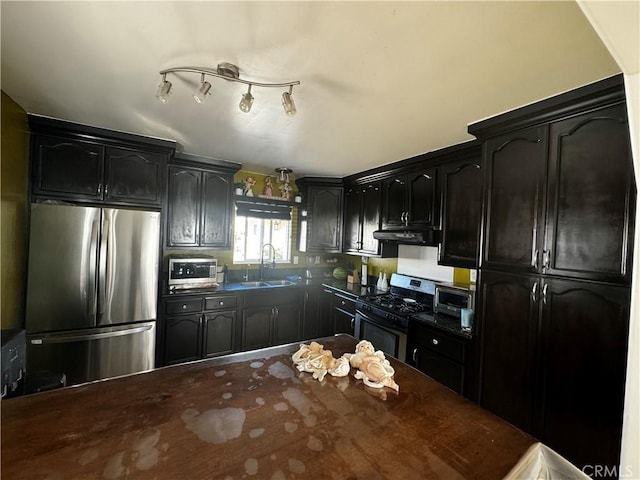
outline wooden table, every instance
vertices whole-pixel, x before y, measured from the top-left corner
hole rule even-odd
[[[297,343],[154,370],[150,372],[1,401],[2,419],[1,458],[2,479],[214,479],[258,478],[263,479],[307,478],[348,479],[499,479],[503,478],[536,440],[407,365],[390,358],[401,392],[369,388],[351,375],[341,378],[328,377],[321,383],[292,367],[291,354],[298,349]],[[351,336],[341,335],[318,340],[337,357],[354,349],[356,342]]]

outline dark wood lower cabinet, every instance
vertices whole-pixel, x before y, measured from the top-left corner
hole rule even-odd
[[[539,435],[545,443],[579,466],[588,465],[605,465],[611,467],[618,465],[620,453],[628,336],[630,289],[625,287],[556,279],[544,279],[542,283],[542,334],[540,343],[542,391],[541,410],[538,424],[541,428]]]
[[[236,295],[220,295],[218,296],[182,296],[165,301],[164,338],[164,365],[171,365],[230,353],[234,351],[236,323]]]
[[[344,333],[351,335],[354,335],[355,318],[355,298],[348,297],[339,293],[334,293],[333,298],[333,308],[331,312],[331,316],[333,328],[333,334]]]
[[[206,313],[204,317],[204,348],[203,357],[210,357],[232,353],[234,350],[234,344],[236,311],[221,311],[223,312]]]
[[[303,319],[302,340],[308,340],[328,336],[332,334],[332,328],[329,314],[331,307],[330,302],[333,296],[332,292],[326,293],[322,287],[318,286],[316,287],[309,287],[305,289],[303,303]],[[328,295],[328,302],[325,296]]]
[[[482,360],[480,404],[537,437],[580,468],[586,465],[604,465],[611,467],[618,465],[620,451],[628,334],[630,291],[628,287],[584,281],[483,271],[481,281],[481,318]]]
[[[198,314],[184,315],[176,317],[169,317],[165,319],[165,338],[164,361],[165,365],[169,365],[196,360],[200,358],[200,333],[202,316],[199,312]]]
[[[467,344],[468,340],[444,333],[440,330],[419,324],[415,324],[411,327],[408,362],[429,376],[460,394],[466,394],[466,386],[467,376],[466,372]]]
[[[288,289],[255,291],[244,296],[244,305],[241,318],[241,342],[240,349],[243,351],[275,345],[295,342],[301,338],[303,304],[300,290],[295,288]]]

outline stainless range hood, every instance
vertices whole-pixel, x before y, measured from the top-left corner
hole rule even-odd
[[[439,230],[432,228],[406,228],[408,229],[388,230],[378,230],[373,232],[373,237],[379,241],[413,245],[433,246],[437,246],[440,240]]]

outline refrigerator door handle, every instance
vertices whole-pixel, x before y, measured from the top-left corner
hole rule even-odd
[[[87,316],[93,320],[94,325],[96,321],[98,293],[97,292],[97,280],[98,245],[99,231],[98,220],[93,220],[91,226],[89,256],[87,285],[88,283],[87,308]]]
[[[149,330],[153,328],[153,325],[146,324],[141,326],[131,327],[105,332],[88,331],[83,333],[77,332],[66,334],[56,334],[44,335],[40,337],[34,336],[29,340],[32,345],[37,345],[72,342],[75,341],[82,341],[102,339],[141,333]]]
[[[107,275],[109,251],[110,222],[107,216],[107,211],[103,209],[102,234],[100,244],[99,260],[100,264],[99,266],[98,283],[99,288],[98,293],[99,310],[98,311],[98,323],[101,323],[103,317],[109,313],[104,310],[108,304],[107,297]]]

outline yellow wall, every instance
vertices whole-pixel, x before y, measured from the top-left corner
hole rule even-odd
[[[27,249],[27,207],[28,163],[29,137],[26,112],[6,94],[1,92],[1,147],[0,152],[1,232],[0,255],[1,273],[0,296],[1,313],[0,322],[2,329],[19,328],[24,327],[24,307]]]

